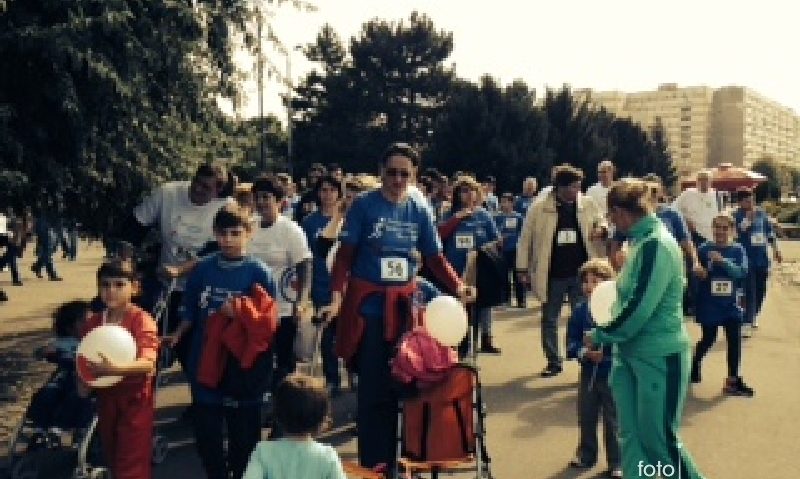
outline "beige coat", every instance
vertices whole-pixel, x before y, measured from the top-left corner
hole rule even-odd
[[[516,267],[517,271],[528,271],[534,296],[541,302],[547,301],[548,278],[553,242],[557,224],[557,212],[554,192],[550,192],[540,200],[536,200],[528,209],[519,238],[517,248]],[[590,197],[580,194],[577,199],[577,215],[582,238],[589,258],[605,255],[605,246],[603,241],[596,241],[590,240],[592,229],[597,226],[607,227],[605,219],[596,203]]]

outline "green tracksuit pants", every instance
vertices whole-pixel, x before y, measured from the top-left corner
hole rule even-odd
[[[682,415],[690,370],[690,352],[687,350],[665,356],[647,357],[630,357],[615,355],[610,380],[618,414],[623,476],[627,479],[641,478],[688,479],[703,479],[688,451],[684,448],[678,433]]]

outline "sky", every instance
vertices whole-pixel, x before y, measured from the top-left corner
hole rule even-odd
[[[542,93],[547,86],[558,88],[565,83],[577,88],[592,88],[598,90],[643,91],[656,89],[660,83],[676,83],[682,86],[707,85],[713,87],[732,85],[746,86],[800,113],[800,20],[800,3],[793,0],[660,0],[554,0],[545,2],[525,0],[311,0],[319,9],[315,12],[298,12],[288,6],[278,9],[272,20],[273,30],[285,44],[291,46],[313,42],[322,25],[329,22],[344,41],[358,34],[363,23],[375,18],[390,20],[407,19],[412,11],[426,13],[437,28],[454,34],[454,50],[446,63],[454,64],[457,76],[474,81],[488,73],[505,85],[519,78]],[[285,116],[278,93],[286,88],[270,81],[265,88],[265,111]],[[297,82],[313,65],[306,61],[300,51],[291,54],[292,76]],[[256,86],[252,83],[244,87],[250,99],[241,112],[245,116],[257,115]],[[285,58],[277,53],[268,53],[281,71],[285,70]]]

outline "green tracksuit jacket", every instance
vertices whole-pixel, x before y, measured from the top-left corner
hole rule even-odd
[[[610,382],[618,412],[623,478],[652,477],[647,474],[658,469],[664,478],[702,479],[678,435],[690,368],[690,345],[683,321],[682,306],[684,287],[684,269],[682,251],[672,236],[655,215],[647,215],[633,225],[628,233],[630,244],[629,256],[617,279],[618,298],[612,309],[612,320],[608,325],[596,328],[591,334],[595,344],[614,344]]]

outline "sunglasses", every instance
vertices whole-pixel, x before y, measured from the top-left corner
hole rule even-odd
[[[266,193],[258,192],[255,195],[255,199],[262,200],[264,200],[275,199],[275,198],[274,194],[270,193]]]
[[[129,281],[119,279],[121,280],[104,280],[100,281],[100,287],[104,289],[109,289],[111,288],[120,289],[127,285]]]
[[[399,168],[387,168],[385,171],[385,175],[388,177],[398,177],[406,179],[411,176],[411,171]]]

